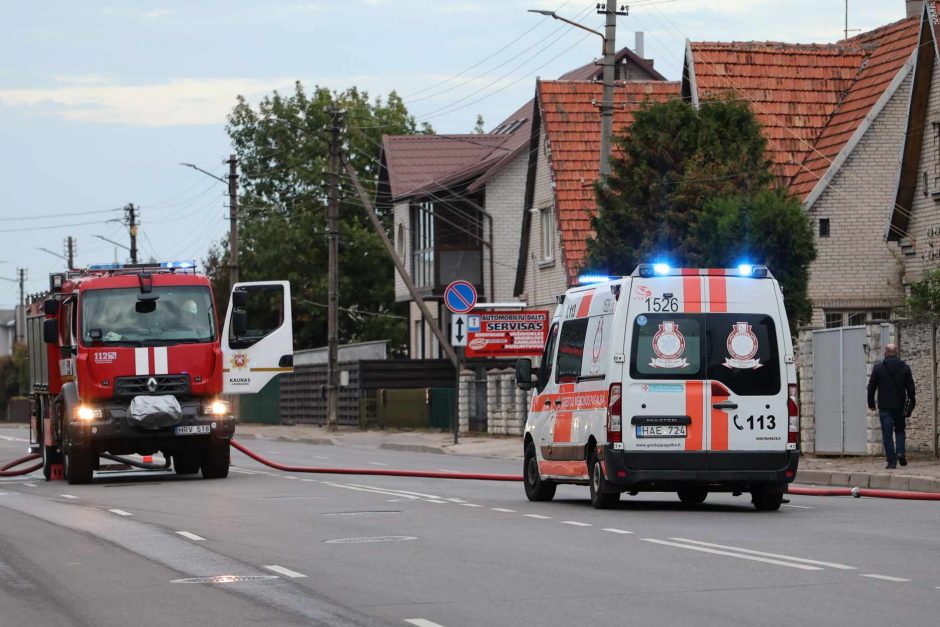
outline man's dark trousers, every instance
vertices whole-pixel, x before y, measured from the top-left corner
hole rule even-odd
[[[898,456],[904,457],[906,455],[905,448],[905,420],[902,410],[886,409],[879,409],[882,432],[883,442],[887,464],[893,466],[897,464]],[[895,435],[896,437],[896,447],[895,444]]]

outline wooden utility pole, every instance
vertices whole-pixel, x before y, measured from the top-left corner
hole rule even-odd
[[[231,154],[227,162],[229,165],[228,186],[229,200],[229,219],[230,223],[229,244],[230,278],[230,288],[233,288],[235,284],[239,281],[239,251],[238,228],[238,199],[237,194],[238,190],[237,159],[236,155]]]
[[[15,321],[15,333],[17,342],[25,342],[25,281],[27,277],[27,271],[23,268],[18,268],[17,272],[19,288],[19,311],[16,312]]]
[[[130,260],[132,264],[138,264],[137,235],[138,229],[136,207],[132,204],[128,204],[125,208],[125,217],[130,236]]]
[[[76,245],[76,240],[71,236],[67,236],[64,243],[65,245],[65,249],[67,265],[67,269],[70,270],[74,269],[74,260]]]
[[[340,137],[343,112],[334,106],[330,111],[332,120],[330,150],[330,173],[327,232],[328,236],[328,368],[327,393],[327,427],[330,431],[337,429],[339,384],[338,359],[339,321],[339,214],[340,196],[339,192],[340,178]]]

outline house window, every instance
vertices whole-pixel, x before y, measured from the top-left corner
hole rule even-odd
[[[403,224],[399,223],[397,231],[397,250],[399,258],[403,258],[405,253],[405,228]]]
[[[825,313],[825,324],[826,328],[837,328],[845,326],[860,326],[873,321],[889,320],[890,312],[887,310],[870,310],[868,311],[829,311]]]
[[[541,242],[541,259],[544,261],[552,261],[553,255],[554,223],[552,209],[549,207],[540,210]]]
[[[825,313],[825,326],[828,330],[828,328],[838,328],[843,326],[843,314],[840,312],[836,313]]]
[[[821,218],[819,221],[819,237],[830,237],[830,218]]]
[[[435,278],[434,273],[435,266],[434,252],[434,203],[426,202],[416,206],[414,225],[413,277],[417,287],[433,287]]]
[[[847,314],[847,326],[858,326],[863,325],[866,321],[866,312],[851,312]]]
[[[870,321],[881,321],[889,319],[889,312],[886,310],[879,310],[877,311],[872,311],[870,314]]]

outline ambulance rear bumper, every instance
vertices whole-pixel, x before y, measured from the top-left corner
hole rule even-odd
[[[627,489],[669,491],[692,485],[705,486],[712,491],[745,491],[757,485],[763,486],[776,485],[783,493],[796,476],[800,455],[799,451],[715,452],[639,452],[616,450],[609,444],[604,447],[604,458],[608,483],[615,487]]]

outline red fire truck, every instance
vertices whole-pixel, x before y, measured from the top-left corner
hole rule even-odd
[[[162,454],[179,475],[201,472],[204,479],[227,477],[230,442],[237,421],[222,394],[256,393],[277,374],[293,371],[290,287],[287,281],[239,283],[234,286],[221,330],[209,279],[196,271],[194,262],[166,262],[157,264],[102,265],[50,275],[49,292],[32,297],[26,313],[31,382],[31,451],[42,453],[44,473],[48,481],[59,467],[69,483],[89,483],[102,455]]]

